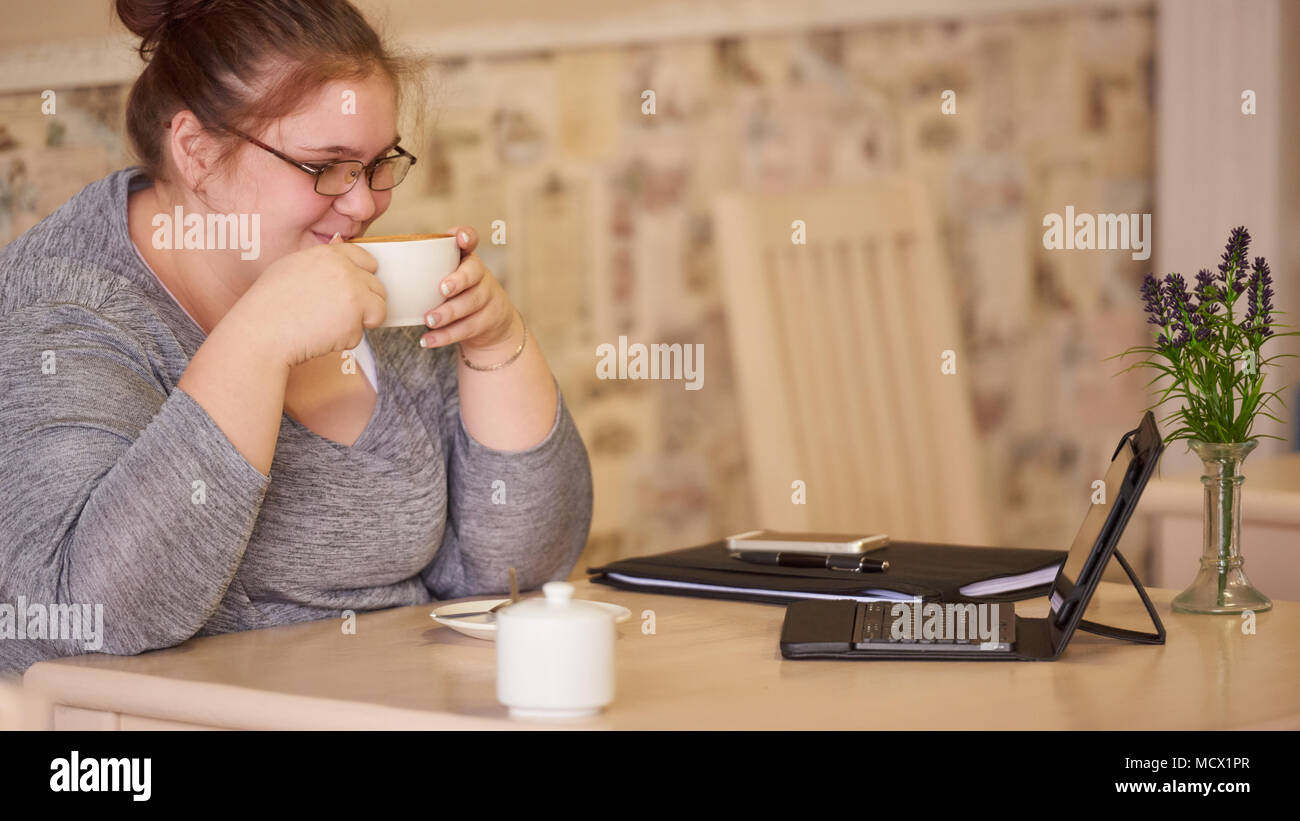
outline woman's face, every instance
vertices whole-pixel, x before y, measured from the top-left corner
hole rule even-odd
[[[316,193],[312,176],[250,142],[241,147],[234,172],[222,183],[221,202],[230,204],[232,212],[259,216],[260,252],[256,259],[239,262],[249,283],[269,264],[287,254],[328,242],[336,231],[345,239],[364,234],[372,222],[388,209],[393,191],[371,191],[364,174],[347,194],[331,197]],[[389,80],[374,74],[363,81],[341,81],[328,84],[299,113],[279,119],[256,138],[294,160],[312,165],[334,160],[359,160],[365,164],[390,153],[397,137],[394,92]]]

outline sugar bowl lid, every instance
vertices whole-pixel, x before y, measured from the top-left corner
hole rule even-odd
[[[575,589],[572,583],[561,581],[552,581],[544,584],[542,589],[545,598],[525,600],[503,609],[497,614],[499,619],[508,620],[523,619],[553,622],[588,622],[613,621],[613,615],[609,610],[593,604],[572,598]]]

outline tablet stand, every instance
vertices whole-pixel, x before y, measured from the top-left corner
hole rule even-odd
[[[1077,624],[1077,629],[1102,636],[1135,642],[1151,644],[1164,644],[1166,635],[1165,629],[1151,601],[1135,573],[1117,549],[1113,551],[1113,556],[1119,563],[1137,591],[1156,629],[1156,633],[1147,633],[1104,625],[1082,619]]]

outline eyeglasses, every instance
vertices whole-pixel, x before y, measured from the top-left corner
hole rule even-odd
[[[296,161],[253,137],[236,129],[225,127],[226,130],[238,135],[315,178],[315,191],[326,196],[340,196],[351,191],[364,171],[370,188],[375,191],[390,190],[402,182],[411,166],[416,163],[416,158],[400,146],[392,147],[397,154],[379,158],[368,164],[355,160],[340,160],[319,164],[312,164]]]

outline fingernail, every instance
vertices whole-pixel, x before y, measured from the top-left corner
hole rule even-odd
[[[334,241],[339,239],[341,234],[341,232],[337,232],[331,237],[331,242],[335,242]]]
[[[426,325],[429,327],[433,327],[434,321],[434,316],[432,312],[426,315]]]
[[[461,241],[466,244],[470,243],[470,238],[467,231],[461,231],[460,234]]]
[[[441,286],[441,291],[444,297],[449,296],[451,292],[452,288],[450,282],[444,281]]]
[[[427,342],[426,338],[422,337],[419,340],[419,345],[423,348],[427,348]]]

